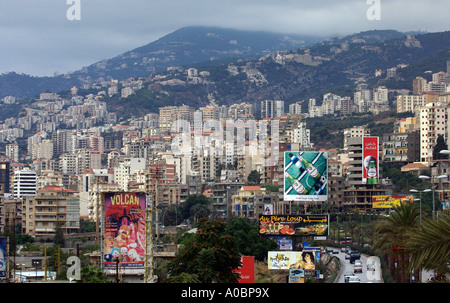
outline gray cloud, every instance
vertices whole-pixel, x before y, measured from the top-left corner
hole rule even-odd
[[[153,41],[181,27],[193,25],[219,26],[239,29],[262,30],[287,33],[325,35],[349,34],[371,29],[395,29],[401,31],[419,30],[434,31],[449,30],[448,7],[448,0],[419,1],[401,0],[381,0],[381,21],[369,21],[366,17],[366,12],[369,7],[366,0],[324,0],[314,1],[292,0],[225,0],[221,1],[193,0],[189,1],[181,0],[79,0],[81,4],[81,21],[69,21],[66,17],[66,13],[70,6],[63,0],[2,0],[0,4],[0,72],[13,71],[36,75],[50,75],[56,70],[62,73],[76,70],[105,58],[109,58]]]

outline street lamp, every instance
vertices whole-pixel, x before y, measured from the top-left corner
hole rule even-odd
[[[422,223],[422,209],[421,198],[422,192],[429,192],[433,191],[430,189],[426,189],[421,191],[419,190],[414,189],[410,189],[410,192],[419,192],[419,196],[420,208],[420,223]],[[415,198],[414,200],[416,200]]]
[[[429,177],[431,176],[420,175],[419,178],[422,179],[431,179],[432,186],[433,198],[432,196],[433,206],[432,215],[434,218],[435,212],[435,198],[434,181],[436,179],[440,179],[447,178],[447,175],[443,174],[445,175],[433,176]]]
[[[450,155],[450,150],[442,150],[438,153],[443,154]]]

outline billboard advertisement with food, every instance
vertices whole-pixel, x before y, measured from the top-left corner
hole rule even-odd
[[[409,202],[413,202],[414,196],[410,195],[381,195],[377,196],[373,196],[372,199],[373,204],[372,208],[393,208],[398,206],[402,203]]]
[[[328,154],[325,152],[285,152],[284,175],[284,201],[326,201],[328,188],[327,182],[328,168],[327,158]]]
[[[260,215],[259,220],[260,229],[258,234],[270,236],[276,235],[283,236],[324,236],[328,235],[329,227],[329,219],[328,215]]]
[[[137,268],[144,267],[145,253],[145,217],[146,197],[144,193],[130,192],[118,192],[116,193],[105,193],[105,202],[104,206],[105,214],[104,242],[105,260],[105,268],[115,267],[117,262],[123,267],[133,267]]]

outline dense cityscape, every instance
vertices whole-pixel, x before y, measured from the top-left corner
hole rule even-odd
[[[291,87],[270,85],[298,67],[333,69],[331,64],[345,62],[340,56],[355,56],[361,52],[381,53],[382,44],[407,48],[413,52],[434,47],[427,35],[405,34],[393,42],[387,38],[378,44],[365,41],[382,34],[373,32],[339,41],[322,42],[297,50],[270,51],[249,59],[224,57],[228,62],[170,66],[176,52],[154,52],[155,56],[142,58],[133,52],[121,58],[137,58],[148,71],[147,76],[80,78],[84,84],[57,91],[43,90],[35,98],[2,94],[0,130],[0,244],[2,254],[0,280],[6,283],[302,283],[449,283],[449,239],[450,163],[448,142],[450,135],[450,54],[447,44],[434,49],[414,62],[400,62],[404,57],[379,66],[367,65],[372,74],[365,74],[357,67],[345,66],[351,84],[334,83],[330,78],[322,83],[318,91],[309,83],[310,92],[300,94]],[[170,62],[161,72],[147,67],[153,62]],[[209,297],[193,288],[180,297]],[[115,69],[105,59],[94,66],[102,70]],[[267,289],[260,288],[253,296],[268,296]],[[274,98],[272,91],[287,98]]]

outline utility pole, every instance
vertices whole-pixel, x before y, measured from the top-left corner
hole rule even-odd
[[[152,213],[157,210],[152,208],[152,203],[153,202],[149,201],[151,196],[147,197],[145,213],[145,252],[144,275],[144,283],[149,283],[149,275],[152,283],[153,281],[153,242]]]
[[[99,203],[99,181],[100,180],[96,179],[96,233],[97,245],[101,244],[100,243],[99,230]]]

